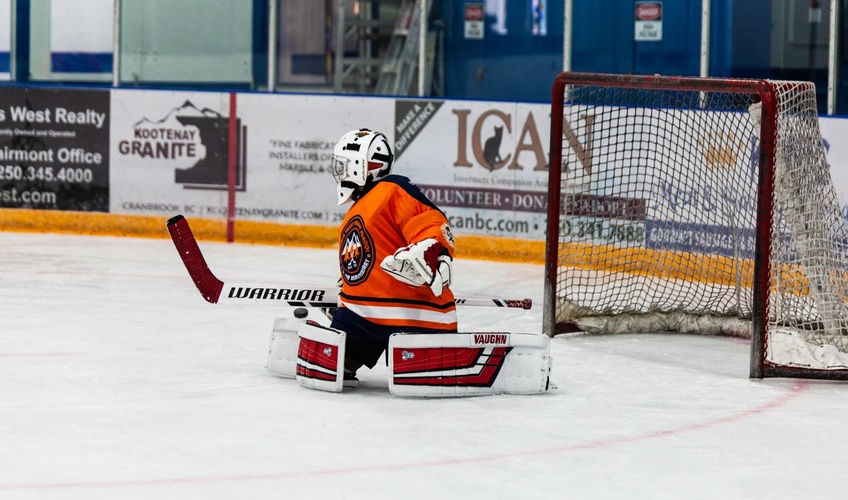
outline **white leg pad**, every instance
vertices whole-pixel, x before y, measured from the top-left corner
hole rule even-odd
[[[275,375],[286,378],[295,378],[297,361],[297,355],[299,343],[299,338],[297,334],[298,327],[305,322],[305,320],[294,318],[277,318],[274,323],[272,334],[269,343],[269,349],[266,368],[269,372]]]
[[[310,321],[301,324],[298,330],[299,341],[296,371],[296,379],[300,385],[313,389],[334,392],[341,392],[343,388],[346,332],[322,326],[315,322]]]
[[[539,334],[487,332],[481,333],[437,334],[395,334],[390,337],[389,348],[390,392],[395,395],[425,397],[457,397],[502,394],[538,394],[548,391],[552,359],[550,355],[550,338]]]

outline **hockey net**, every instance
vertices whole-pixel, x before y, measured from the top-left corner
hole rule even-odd
[[[558,76],[552,90],[551,154],[544,315],[545,330],[549,335],[576,330],[598,333],[669,331],[733,335],[752,339],[751,377],[786,376],[848,379],[848,230],[831,179],[819,128],[814,84],[805,82],[565,73]]]

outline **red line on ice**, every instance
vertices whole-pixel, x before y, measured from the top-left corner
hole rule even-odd
[[[400,464],[364,466],[360,467],[249,475],[161,479],[106,482],[51,483],[36,484],[0,485],[0,491],[62,489],[105,488],[132,486],[151,486],[175,484],[188,484],[212,482],[269,480],[297,477],[329,476],[345,474],[403,470],[487,462],[539,455],[553,454],[585,449],[593,449],[670,436],[733,422],[777,408],[793,400],[807,389],[809,381],[799,381],[789,390],[776,399],[738,413],[672,429],[656,431],[630,436],[623,436],[609,439],[534,450],[518,451],[492,455]]]

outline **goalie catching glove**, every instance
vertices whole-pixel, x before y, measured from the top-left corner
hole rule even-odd
[[[447,250],[435,238],[428,238],[411,245],[399,249],[392,255],[386,257],[381,264],[381,268],[399,281],[412,286],[429,286],[436,297],[441,296],[444,289],[450,285],[452,270],[452,259]]]

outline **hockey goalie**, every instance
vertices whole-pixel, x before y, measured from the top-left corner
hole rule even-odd
[[[391,393],[404,396],[444,397],[495,394],[533,394],[547,392],[551,365],[549,337],[543,335],[496,332],[458,333],[455,300],[451,287],[454,241],[447,217],[407,177],[391,174],[394,159],[388,140],[383,134],[363,128],[345,133],[334,148],[331,170],[336,182],[339,205],[352,202],[339,231],[340,290],[337,308],[331,312],[329,325],[303,318],[277,319],[270,343],[267,369],[278,376],[293,377],[304,387],[335,392],[358,385],[357,372],[363,368],[373,368],[387,351]]]

